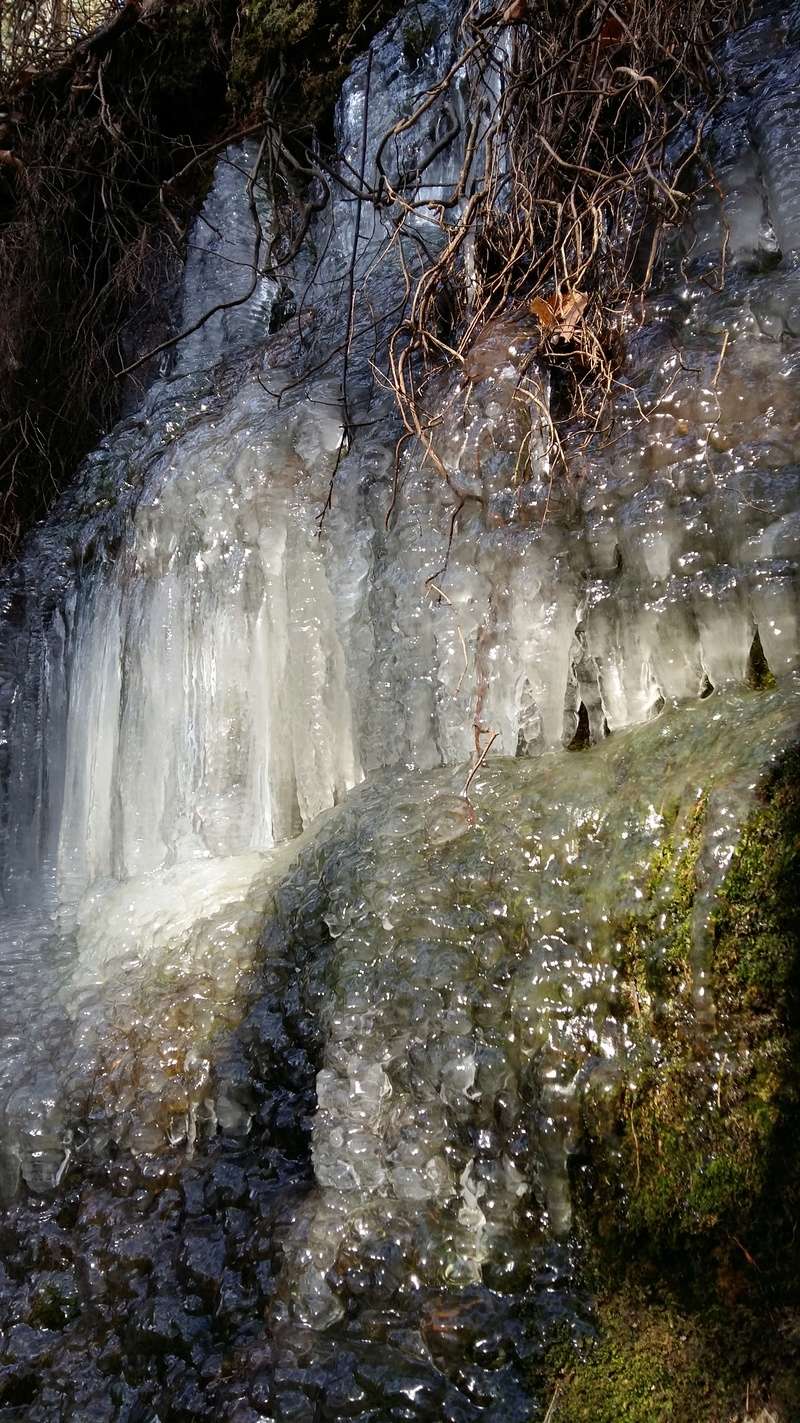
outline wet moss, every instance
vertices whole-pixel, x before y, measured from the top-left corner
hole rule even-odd
[[[782,1007],[791,1011],[791,1022],[796,1025],[799,989],[797,964],[798,860],[800,849],[800,752],[793,752],[770,785],[766,803],[743,829],[737,851],[719,897],[713,923],[713,961],[719,989],[730,1008],[744,1010],[779,1025]]]
[[[711,1011],[698,998],[696,932],[698,873],[707,809],[703,800],[653,859],[642,912],[618,926],[620,965],[637,1068],[613,1101],[588,1098],[584,1104],[585,1152],[575,1177],[581,1227],[589,1245],[590,1272],[599,1295],[599,1344],[584,1362],[558,1363],[559,1394],[553,1417],[567,1423],[583,1420],[729,1419],[749,1384],[786,1420],[800,1416],[800,1299],[796,1237],[800,1208],[800,959],[798,948],[800,881],[800,750],[787,755],[761,790],[711,910],[703,953]]]
[[[616,1104],[615,1144],[636,1187],[625,1194],[624,1229],[646,1231],[650,1248],[718,1228],[722,1222],[742,1224],[742,1212],[763,1192],[771,1138],[798,1097],[791,1064],[797,1036],[797,867],[800,800],[795,753],[763,790],[763,799],[745,828],[714,906],[708,932],[708,987],[714,1015],[697,1013],[694,921],[698,859],[703,843],[706,806],[701,798],[679,835],[666,843],[654,861],[647,886],[647,911],[622,926],[622,975],[637,1006],[631,1025],[643,1064],[637,1089]]]
[[[576,1368],[570,1345],[557,1346],[550,1352],[550,1364],[557,1366],[551,1401],[553,1405],[551,1420],[561,1423],[668,1423],[716,1423],[723,1396],[732,1393],[729,1380],[720,1385],[719,1371],[709,1358],[707,1341],[694,1320],[672,1305],[653,1306],[646,1298],[631,1292],[609,1298],[598,1310],[599,1337]]]
[[[365,0],[349,0],[344,5],[331,0],[247,0],[240,10],[240,22],[234,39],[229,72],[229,89],[234,108],[242,114],[257,109],[267,81],[279,73],[281,118],[289,135],[294,130],[321,124],[330,114],[353,57],[364,49],[372,36],[401,8],[400,0],[380,0],[377,5]]]
[[[80,1306],[77,1288],[73,1279],[61,1275],[45,1281],[33,1290],[28,1316],[28,1323],[35,1328],[54,1330],[61,1330],[80,1313]]]
[[[692,912],[697,888],[696,867],[706,812],[706,797],[700,797],[683,823],[677,824],[653,858],[645,884],[645,910],[629,917],[619,928],[624,981],[643,990],[647,1003],[655,1003],[657,1012],[665,1009],[670,1016],[676,1008],[675,996],[692,978]]]

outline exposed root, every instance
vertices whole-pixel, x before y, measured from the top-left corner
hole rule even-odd
[[[693,190],[714,178],[702,156],[702,138],[719,84],[710,44],[737,21],[743,0],[583,0],[566,7],[558,0],[511,0],[489,9],[485,0],[469,0],[460,29],[458,53],[448,71],[384,134],[371,161],[364,135],[357,167],[324,147],[311,127],[287,101],[284,53],[279,47],[240,133],[260,134],[259,178],[279,199],[269,241],[257,229],[252,278],[282,273],[306,243],[315,214],[329,203],[334,182],[354,196],[358,218],[370,206],[387,235],[378,259],[397,257],[401,278],[393,330],[383,332],[362,294],[358,220],[345,285],[346,331],[314,369],[340,362],[347,438],[354,424],[349,389],[352,350],[365,334],[375,340],[374,374],[394,393],[404,429],[446,481],[429,391],[434,375],[448,365],[463,371],[465,404],[471,395],[470,357],[493,322],[518,320],[535,339],[520,367],[517,394],[547,438],[551,482],[566,467],[565,450],[609,434],[628,333],[641,319],[665,229],[681,221]],[[113,411],[112,381],[181,338],[121,344],[119,312],[145,299],[180,255],[187,225],[180,198],[231,134],[220,122],[209,132],[168,136],[162,120],[169,78],[159,45],[172,24],[200,24],[199,52],[228,86],[237,30],[219,42],[208,0],[172,7],[163,0],[131,0],[109,7],[110,22],[80,42],[54,72],[0,148],[0,223],[10,213],[0,237],[0,276],[6,296],[0,331],[3,534],[7,550],[24,522],[38,515]],[[395,6],[392,0],[369,6],[358,2],[336,45],[340,62]],[[445,186],[424,190],[426,177],[447,150],[459,151],[459,169]],[[123,50],[145,32],[152,59],[143,84],[141,57],[126,76]],[[396,162],[400,137],[415,137],[413,172]],[[535,364],[546,372],[549,398],[526,372]],[[105,7],[81,0],[94,15]]]
[[[739,5],[692,0],[685,6],[638,0],[616,6],[592,0],[567,8],[557,0],[500,7],[489,15],[477,1],[469,6],[463,24],[463,49],[448,74],[422,96],[414,112],[394,125],[379,147],[374,202],[398,208],[400,229],[423,208],[442,233],[437,254],[413,278],[407,266],[408,303],[390,342],[388,368],[405,428],[431,450],[420,394],[434,369],[448,359],[463,363],[483,330],[495,319],[524,314],[538,325],[538,359],[550,372],[555,397],[549,409],[535,412],[550,426],[551,461],[563,461],[562,430],[579,431],[584,442],[608,427],[627,331],[640,320],[664,229],[680,221],[698,176],[696,159],[714,102],[710,97],[716,67],[709,46],[715,35],[736,21]],[[421,124],[456,72],[470,76],[462,111],[473,118],[463,141],[463,164],[449,189],[438,200],[409,196],[409,175],[393,174],[386,158],[394,138]],[[413,175],[415,185],[442,145],[456,141],[452,123]],[[536,401],[523,379],[519,394]]]

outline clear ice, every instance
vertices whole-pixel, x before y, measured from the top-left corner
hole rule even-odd
[[[86,1320],[70,1312],[73,1286],[114,1321],[114,1280],[141,1316],[133,1356],[155,1339],[187,1362],[175,1389],[199,1388],[226,1417],[226,1377],[202,1373],[227,1328],[251,1392],[244,1423],[260,1418],[531,1418],[523,1377],[532,1337],[517,1320],[517,1301],[532,1288],[542,1318],[568,1308],[570,1210],[568,1168],[581,1090],[625,1071],[626,1028],[618,997],[612,919],[634,908],[672,796],[688,810],[701,787],[713,788],[704,863],[709,897],[730,857],[748,794],[764,766],[797,734],[800,283],[800,10],[770,7],[723,49],[730,90],[710,129],[716,180],[672,245],[626,363],[612,439],[572,456],[568,482],[550,466],[547,440],[515,393],[535,332],[521,315],[485,328],[462,371],[443,373],[429,395],[436,462],[407,444],[396,472],[397,416],[371,372],[396,310],[400,279],[389,224],[336,184],[308,254],[181,342],[140,408],[111,432],[0,586],[1,892],[0,1188],[51,1210],[72,1190],[75,1239],[39,1253],[65,1298],[67,1335],[84,1358]],[[431,47],[413,64],[403,50],[403,15],[386,29],[346,83],[337,112],[337,148],[355,165],[365,131],[370,166],[385,128],[452,61],[455,5],[423,0]],[[179,327],[247,291],[254,232],[244,185],[256,151],[245,144],[223,156],[185,270]],[[112,1398],[93,1359],[69,1384],[71,1417],[135,1419],[134,1378]],[[14,1289],[0,1290],[11,1353],[28,1350],[50,1387],[64,1359],[14,1313]],[[356,241],[356,323],[346,391],[340,350],[350,261]],[[460,137],[424,173],[431,196],[456,178]],[[412,172],[423,137],[404,135],[395,161]],[[79,1254],[95,1252],[103,1279],[80,1283]],[[39,1241],[43,1217],[21,1204],[20,1231]],[[269,1357],[258,1357],[253,1318],[270,1321]],[[494,736],[466,800],[468,770]],[[702,922],[697,922],[697,991],[702,992]],[[448,120],[442,104],[431,111],[431,138]],[[289,295],[297,312],[272,334]]]

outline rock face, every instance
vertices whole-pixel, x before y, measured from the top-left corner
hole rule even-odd
[[[733,988],[742,829],[765,773],[797,737],[800,183],[791,135],[797,103],[794,9],[771,8],[731,41],[721,57],[731,90],[710,127],[716,181],[665,258],[645,320],[632,338],[614,426],[608,439],[570,451],[570,480],[552,467],[546,420],[548,373],[534,365],[531,318],[516,312],[480,332],[463,368],[443,372],[427,393],[432,448],[401,450],[396,420],[371,366],[391,327],[401,272],[390,223],[336,183],[284,286],[260,278],[248,299],[218,312],[179,347],[142,409],[112,432],[2,586],[2,1046],[0,1107],[6,1277],[0,1281],[1,1403],[31,1419],[534,1418],[557,1346],[592,1330],[578,1269],[581,1230],[659,1231],[660,1143],[675,1126],[656,1086],[674,1070],[694,1081],[719,1129],[709,1137],[719,1193],[671,1170],[664,1207],[681,1241],[700,1220],[706,1256],[736,1234],[745,1184],[727,1190],[724,1130],[764,1155],[787,1121],[793,989],[786,946],[775,956],[774,1066]],[[413,96],[449,69],[457,10],[432,0],[399,16],[355,67],[336,112],[340,154],[374,166],[382,135]],[[221,160],[185,273],[182,326],[251,290],[253,148]],[[454,184],[461,170],[457,136],[426,168],[420,202]],[[403,134],[394,160],[408,173],[419,167],[418,137]],[[352,280],[359,294],[345,380],[342,365]],[[765,1106],[760,1130],[745,1131],[742,1101]],[[431,111],[430,143],[446,120],[444,97]],[[270,232],[270,209],[257,189],[259,222]]]

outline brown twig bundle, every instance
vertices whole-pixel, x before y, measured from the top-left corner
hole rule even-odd
[[[394,125],[379,148],[377,200],[399,208],[398,238],[422,205],[442,231],[436,258],[414,272],[404,263],[408,303],[390,342],[389,374],[406,430],[418,436],[436,459],[426,429],[423,395],[430,376],[446,359],[462,363],[481,332],[497,317],[524,313],[538,325],[538,359],[551,373],[554,399],[545,413],[557,453],[564,420],[592,436],[608,417],[628,327],[640,317],[665,226],[679,222],[696,181],[703,128],[714,106],[715,61],[710,46],[737,19],[739,0],[617,0],[587,0],[566,8],[560,0],[514,0],[492,12],[473,0],[462,23],[463,47],[448,75],[421,98],[413,113]],[[412,198],[388,175],[381,157],[395,138],[421,124],[456,73],[469,75],[469,92],[461,108],[470,118],[469,132],[460,136],[464,162],[451,187],[437,200]],[[444,140],[455,141],[458,125]]]

